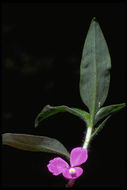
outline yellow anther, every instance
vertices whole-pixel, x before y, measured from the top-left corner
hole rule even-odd
[[[75,173],[75,169],[74,168],[70,168],[69,171],[71,173]]]

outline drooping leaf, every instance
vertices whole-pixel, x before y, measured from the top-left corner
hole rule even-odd
[[[90,113],[92,113],[92,117],[94,118],[95,113],[98,111],[105,101],[108,93],[110,80],[110,73],[109,71],[111,67],[111,63],[109,51],[104,37],[100,27],[99,24],[95,18],[94,18],[91,23],[88,31],[83,50],[81,62],[80,71],[80,94],[81,98],[84,103],[89,109]]]
[[[2,144],[4,145],[8,145],[15,148],[28,151],[43,152],[48,152],[60,154],[67,157],[69,160],[69,153],[65,147],[57,140],[53,138],[51,138],[44,136],[39,136],[23,134],[3,133],[5,134],[2,134]]]
[[[51,116],[61,112],[68,112],[76,116],[77,116],[82,119],[88,124],[89,120],[89,113],[86,112],[80,109],[76,108],[71,108],[67,106],[61,105],[63,106],[54,106],[46,105],[42,110],[37,116],[35,120],[35,127],[37,127],[40,122],[45,119]]]
[[[103,107],[96,113],[95,118],[95,124],[100,120],[107,116],[112,114],[120,110],[125,107],[126,104],[124,103],[121,104],[111,105],[104,107]]]
[[[110,114],[97,128],[95,128],[91,136],[91,139],[100,132],[106,123],[107,121],[111,116]]]

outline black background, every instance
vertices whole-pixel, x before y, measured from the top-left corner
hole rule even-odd
[[[61,113],[42,122],[38,128],[34,129],[34,120],[36,116],[45,105],[49,104],[53,106],[62,105],[66,105],[72,107],[76,107],[87,110],[81,100],[79,92],[79,70],[82,50],[91,19],[95,16],[99,22],[107,42],[111,56],[112,64],[110,89],[105,105],[121,103],[125,102],[125,76],[126,72],[125,61],[125,37],[126,29],[125,25],[126,21],[125,16],[126,8],[124,3],[46,3],[39,4],[25,3],[7,3],[2,5],[2,63],[3,61],[2,71],[2,133],[10,132],[13,133],[21,133],[48,136],[55,138],[62,142],[69,151],[73,148],[81,145],[84,134],[85,127],[83,121],[68,113]],[[75,187],[121,187],[125,186],[125,156],[125,108],[112,117],[101,132],[91,143],[89,150],[89,159],[84,165],[84,174],[76,182]],[[45,153],[36,153],[18,150],[7,146],[3,146],[2,153],[2,187],[63,187],[67,181],[61,176],[55,177],[48,171],[46,166],[49,160],[57,155]]]

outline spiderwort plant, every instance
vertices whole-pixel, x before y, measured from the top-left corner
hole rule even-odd
[[[39,125],[41,121],[55,114],[62,112],[68,112],[78,117],[84,121],[86,126],[86,135],[83,143],[81,147],[77,147],[73,148],[70,154],[64,146],[56,139],[43,136],[28,135],[24,134],[20,134],[6,133],[2,135],[2,141],[4,145],[8,145],[16,148],[24,150],[31,151],[49,152],[59,154],[66,157],[70,161],[70,165],[64,160],[60,157],[56,157],[50,160],[47,164],[47,169],[55,176],[62,174],[69,181],[66,187],[70,187],[74,185],[74,181],[83,174],[83,170],[81,165],[87,161],[88,155],[88,148],[91,141],[94,136],[101,130],[113,113],[114,113],[125,107],[125,103],[106,106],[102,107],[107,97],[109,88],[110,81],[110,77],[111,61],[109,51],[104,37],[98,22],[97,22],[96,18],[93,18],[90,25],[85,42],[83,50],[80,68],[80,85],[79,83],[80,91],[80,95],[83,102],[88,108],[89,112],[82,110],[78,108],[71,108],[65,105],[59,106],[54,106],[46,105],[42,110],[37,116],[35,120],[35,128]]]

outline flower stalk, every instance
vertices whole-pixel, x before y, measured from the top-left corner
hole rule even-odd
[[[68,188],[70,188],[74,186],[76,180],[74,179],[70,179],[72,180],[69,180],[65,187]]]

